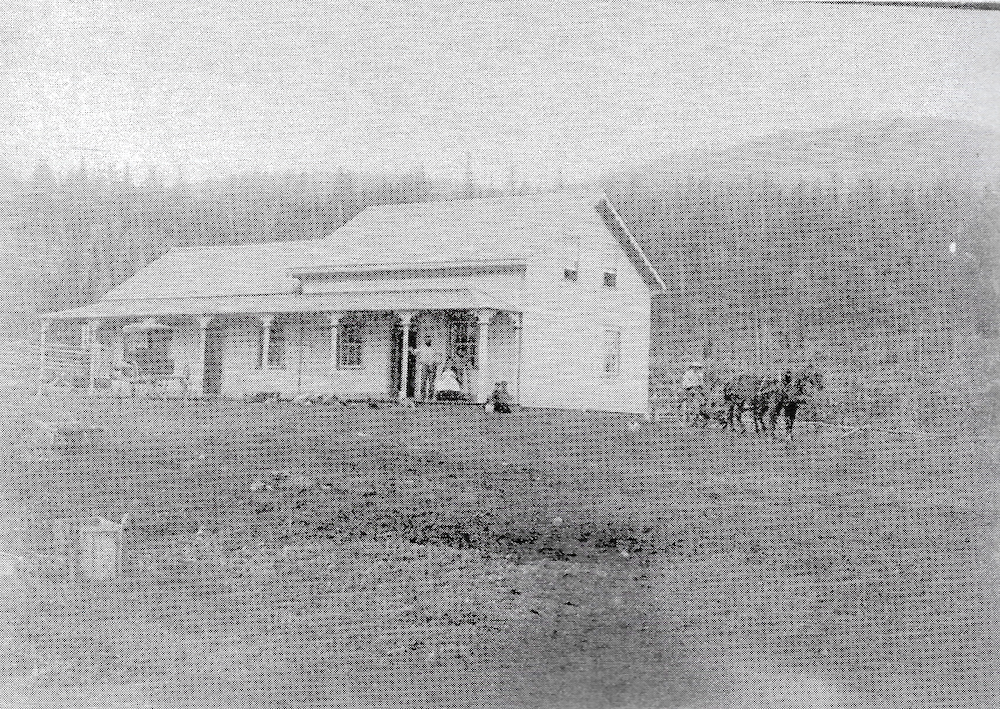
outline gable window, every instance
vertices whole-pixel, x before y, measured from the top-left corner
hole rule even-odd
[[[580,257],[581,241],[578,233],[571,230],[563,229],[558,240],[559,247],[564,267],[563,274],[563,280],[566,282],[576,282],[578,279],[578,274]]]
[[[606,330],[604,337],[604,375],[611,378],[618,375],[620,364],[621,340],[621,332],[618,330]]]
[[[363,356],[364,342],[362,329],[359,323],[351,322],[342,322],[339,326],[337,342],[337,365],[339,369],[359,369],[363,367]]]
[[[608,251],[603,254],[602,261],[602,269],[603,275],[602,282],[604,287],[609,288],[615,288],[617,285],[617,275],[618,271],[620,250],[615,246],[610,246]]]
[[[283,325],[275,324],[271,328],[268,352],[267,363],[268,368],[280,369],[284,367],[285,363],[286,337],[285,327]]]

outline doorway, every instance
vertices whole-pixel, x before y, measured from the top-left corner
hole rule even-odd
[[[397,326],[393,331],[392,344],[390,349],[389,386],[389,393],[392,398],[398,395],[401,388],[400,381],[402,374],[402,356],[404,351],[403,342],[403,327]],[[408,363],[405,395],[409,398],[414,398],[416,390],[416,358],[413,352],[417,345],[417,328],[411,325],[409,329],[409,340],[405,349]]]
[[[213,328],[209,327],[206,332],[203,381],[202,391],[205,396],[217,396],[222,392],[223,355],[225,344],[225,330],[221,328]]]

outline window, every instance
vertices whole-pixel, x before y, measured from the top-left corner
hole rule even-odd
[[[604,287],[609,288],[615,288],[617,284],[617,273],[619,265],[619,257],[621,252],[617,245],[609,246],[609,250],[604,253],[602,259],[603,283]]]
[[[337,341],[337,365],[339,369],[359,369],[363,367],[363,356],[364,342],[362,328],[359,323],[340,323]]]
[[[616,376],[619,371],[621,343],[621,332],[617,330],[605,330],[604,350],[605,354],[604,363],[604,372],[605,376]]]
[[[271,329],[267,361],[268,368],[274,368],[279,369],[283,367],[285,362],[285,350],[286,336],[284,326],[274,324]]]
[[[451,322],[449,332],[452,356],[465,368],[476,368],[476,349],[475,328],[474,324],[466,321]]]
[[[563,280],[569,282],[576,282],[578,279],[581,241],[578,234],[563,230],[560,240],[560,245],[564,265]]]

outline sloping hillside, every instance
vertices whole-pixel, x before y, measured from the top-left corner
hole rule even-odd
[[[811,131],[790,130],[737,145],[670,155],[655,163],[639,167],[635,173],[654,184],[672,181],[679,175],[769,174],[783,180],[849,182],[868,176],[878,176],[890,182],[942,179],[964,185],[997,185],[1000,180],[1000,133],[970,122],[935,118],[898,117],[872,120],[862,123],[837,124]]]

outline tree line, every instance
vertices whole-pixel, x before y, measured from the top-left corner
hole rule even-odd
[[[868,178],[845,184],[841,181],[784,183],[767,175],[681,179],[672,184],[631,184],[625,179],[609,186],[610,195],[653,261],[669,280],[671,297],[700,312],[722,311],[784,314],[799,331],[817,326],[889,326],[904,331],[908,328],[960,326],[964,330],[987,338],[997,334],[1000,297],[1000,202],[993,190],[972,188],[951,182],[895,183]]]
[[[944,181],[902,184],[871,178],[845,185],[841,180],[784,182],[766,175],[694,177],[658,182],[636,176],[607,178],[602,187],[669,283],[668,298],[702,320],[718,312],[783,315],[789,339],[819,325],[883,323],[899,328],[952,325],[989,337],[997,331],[1000,218],[996,194]],[[326,174],[247,174],[211,181],[166,180],[155,168],[138,178],[127,169],[99,169],[82,164],[60,175],[43,162],[26,179],[7,175],[0,187],[0,230],[5,231],[7,270],[3,290],[8,318],[30,320],[33,315],[92,302],[171,248],[311,239],[328,235],[368,206],[526,192],[525,186],[483,186],[470,175],[451,182],[432,179],[421,170],[399,175],[371,175],[342,170]]]

